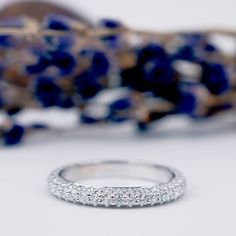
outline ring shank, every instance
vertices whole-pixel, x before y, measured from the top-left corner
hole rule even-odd
[[[154,164],[144,163],[133,163],[121,161],[103,161],[103,162],[72,165],[56,169],[49,175],[48,182],[49,191],[55,196],[64,200],[76,203],[95,206],[116,207],[132,207],[153,205],[166,203],[177,199],[183,195],[186,188],[185,179],[181,173],[177,170],[167,167]],[[117,186],[112,184],[111,186],[105,185],[98,186],[88,183],[84,183],[84,179],[89,182],[91,178],[95,180],[105,176],[108,180],[112,177],[121,177],[125,180],[128,178],[141,179],[152,181],[151,185],[141,184],[127,186],[124,180],[119,181]],[[126,185],[121,185],[123,181]]]

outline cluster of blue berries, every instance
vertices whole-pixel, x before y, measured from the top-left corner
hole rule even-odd
[[[86,37],[76,32],[76,21],[63,16],[51,15],[44,19],[41,26],[43,30],[50,30],[64,34],[44,35],[30,44],[26,43],[24,39],[11,35],[0,35],[0,49],[2,53],[0,57],[0,110],[8,115],[10,122],[7,126],[0,126],[0,135],[4,144],[11,145],[19,143],[27,132],[37,129],[46,128],[46,126],[38,124],[24,127],[14,122],[15,117],[21,110],[27,106],[13,96],[9,96],[3,89],[13,86],[25,91],[36,105],[46,108],[55,106],[65,109],[76,107],[80,110],[80,122],[86,124],[117,122],[121,122],[132,119],[137,125],[138,130],[145,131],[150,128],[151,123],[170,115],[181,114],[186,114],[193,118],[209,117],[219,112],[233,107],[235,101],[227,99],[222,103],[222,97],[235,93],[235,83],[232,79],[232,65],[225,65],[221,51],[208,39],[208,35],[204,34],[183,33],[178,35],[170,42],[160,42],[151,38],[150,41],[144,40],[139,44],[134,44],[127,40],[125,28],[120,22],[113,20],[102,20],[95,28],[108,30],[107,34],[94,37]],[[107,104],[106,112],[99,116],[91,114],[87,108],[92,103],[96,103],[96,99],[107,90],[121,88],[127,92],[113,98]],[[24,20],[18,19],[0,23],[0,27],[24,27]],[[16,56],[28,54],[18,61],[14,58],[9,61],[9,53],[15,50]],[[190,71],[198,71],[186,74],[180,65],[191,67]],[[128,58],[132,58],[129,64],[119,62]],[[155,106],[149,104],[150,100],[154,101]],[[173,42],[178,38],[177,44]]]

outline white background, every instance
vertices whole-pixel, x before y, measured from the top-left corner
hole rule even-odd
[[[81,235],[85,236],[100,235],[124,236],[129,235],[173,235],[177,236],[222,235],[235,235],[236,191],[235,187],[236,171],[236,131],[235,114],[230,118],[223,118],[207,124],[193,124],[188,120],[181,118],[172,119],[161,123],[157,129],[160,134],[151,134],[147,137],[137,136],[130,125],[118,127],[81,129],[51,134],[34,135],[28,138],[24,145],[12,148],[0,148],[0,235],[5,236],[50,236]],[[172,166],[182,170],[187,178],[188,184],[188,190],[186,196],[177,202],[158,207],[138,209],[107,209],[79,206],[63,202],[52,197],[47,193],[46,182],[46,177],[51,170],[61,165],[93,159],[119,159],[151,161]],[[93,20],[106,16],[113,16],[121,19],[129,25],[139,28],[148,28],[158,30],[195,27],[193,28],[222,26],[229,27],[236,27],[236,4],[234,0],[217,1],[213,0],[184,0],[174,1],[168,0],[162,1],[154,0],[124,1],[90,0],[82,1],[60,0],[63,4],[75,9],[82,9],[92,16]],[[44,116],[55,124],[75,122],[74,113],[56,115],[52,112]],[[32,115],[23,116],[22,120],[32,119]],[[1,4],[7,1],[1,0]]]

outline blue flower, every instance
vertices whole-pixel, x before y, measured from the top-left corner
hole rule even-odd
[[[117,48],[119,45],[120,37],[117,35],[106,35],[108,36],[104,36],[100,39],[110,48]]]
[[[173,58],[176,59],[192,61],[196,61],[198,59],[195,52],[195,48],[191,45],[185,45],[181,47],[180,47],[174,55]]]
[[[144,66],[144,72],[145,80],[152,84],[155,84],[164,86],[170,84],[173,80],[173,70],[169,61],[170,60],[164,59],[154,59],[156,60],[148,61]]]
[[[100,120],[93,117],[85,114],[81,114],[80,118],[80,122],[83,124],[94,124],[100,121]]]
[[[112,102],[109,106],[109,112],[108,117],[107,119],[113,122],[121,122],[126,121],[129,117],[129,113],[125,112],[126,111],[131,108],[132,104],[129,98],[122,98]]]
[[[31,65],[27,65],[25,69],[25,71],[29,74],[38,74],[44,72],[48,67],[49,65],[50,67],[51,63],[49,59],[49,58],[42,54],[38,55],[38,60],[35,64]]]
[[[208,43],[208,45],[207,43],[204,47],[205,51],[210,53],[215,52],[219,51],[218,50],[214,45]]]
[[[202,71],[201,80],[204,85],[205,85],[212,94],[221,94],[225,92],[230,89],[229,77],[227,72],[225,68],[222,64],[214,63],[203,62],[201,66],[202,66]]]
[[[123,26],[122,23],[117,20],[113,19],[102,19],[101,21],[100,19],[99,25],[106,28],[115,29],[119,28]]]
[[[16,106],[11,106],[13,107],[8,107],[10,108],[6,109],[6,113],[10,116],[12,116],[18,114],[22,109],[22,107]]]
[[[98,77],[104,76],[108,73],[110,65],[109,61],[105,53],[101,51],[94,49],[83,49],[80,54],[84,57],[90,60],[91,64],[91,66],[89,69],[92,73]]]
[[[65,109],[72,108],[74,105],[73,99],[69,96],[61,95],[58,100],[57,102],[57,106]]]
[[[112,33],[114,34],[105,35],[107,36],[102,36],[101,39],[108,47],[112,48],[116,48],[118,47],[120,42],[120,38],[121,38],[119,33]],[[99,24],[101,27],[113,30],[118,29],[124,26],[119,22],[119,21],[111,19],[102,19],[99,23]]]
[[[94,73],[98,76],[102,76],[106,75],[109,69],[109,61],[105,54],[102,52],[96,51],[93,56],[92,61],[92,65],[91,69],[93,73]]]
[[[147,91],[154,91],[158,90],[157,84],[164,84],[162,85],[168,84],[170,80],[172,80],[173,71],[170,65],[170,61],[164,49],[160,45],[155,43],[151,43],[137,50],[137,65],[131,68],[126,69],[121,72],[122,86],[127,86],[132,89],[137,90],[142,92]]]
[[[35,56],[38,56],[38,60],[36,64],[26,66],[25,71],[29,74],[38,74],[43,72],[50,66],[55,66],[59,69],[60,73],[60,75],[64,76],[69,75],[73,72],[77,63],[74,57],[68,52],[66,52],[58,50],[52,50],[54,51],[49,51],[45,53],[40,53]]]
[[[196,109],[197,104],[197,100],[195,96],[190,92],[186,91],[182,91],[180,94],[180,97],[177,106],[177,112],[180,113],[193,114]]]
[[[3,141],[5,145],[15,145],[21,142],[25,133],[25,128],[19,125],[15,124],[11,127],[11,128],[3,132]]]
[[[147,62],[144,66],[144,79],[146,83],[147,91],[151,91],[152,92],[154,96],[161,97],[175,103],[179,97],[178,82],[175,78],[175,73],[172,67],[169,59],[158,59]]]
[[[12,37],[7,35],[0,35],[0,46],[3,47],[9,47],[13,45],[11,41]]]
[[[148,90],[149,88],[147,84],[147,80],[146,82],[145,79],[143,75],[143,68],[138,66],[133,66],[135,67],[125,69],[120,72],[121,82],[121,86],[125,87],[129,87],[130,89],[139,91],[143,92]]]
[[[70,20],[70,19],[65,16],[61,15],[54,14],[50,14],[44,19],[43,23],[43,27],[48,29],[57,30],[67,31],[71,29]]]
[[[59,50],[48,52],[51,64],[52,65],[56,66],[60,70],[60,74],[64,76],[66,75],[70,75],[73,71],[74,70],[76,65],[77,65],[75,58],[68,52],[65,52]]]
[[[48,125],[47,125],[43,123],[34,123],[30,125],[29,126],[28,128],[36,130],[44,130],[49,128]]]
[[[205,35],[200,33],[188,33],[184,34],[181,34],[181,35],[185,41],[186,44],[194,46],[200,45],[205,39]]]
[[[137,131],[140,133],[146,133],[150,128],[150,124],[147,122],[137,121],[136,124]]]
[[[39,102],[45,107],[55,106],[58,104],[58,100],[59,100],[62,93],[62,91],[60,87],[54,82],[54,78],[44,76],[40,76],[42,77],[37,78],[35,85],[35,95]]]
[[[159,44],[153,43],[152,43],[145,46],[140,49],[138,49],[137,56],[138,62],[137,62],[139,66],[141,66],[148,62],[152,60],[161,59],[159,60],[166,59],[167,57],[167,55],[163,47],[162,48]]]
[[[141,66],[137,66],[130,68],[121,71],[121,85],[126,86],[133,90],[136,90],[142,92],[151,92],[154,96],[158,97],[162,97],[172,102],[176,103],[179,96],[178,82],[175,78],[175,73],[167,57],[162,59],[157,59],[148,61],[147,63]]]
[[[58,50],[62,51],[70,49],[74,44],[75,40],[75,37],[72,35],[66,35],[64,36],[45,36],[44,39],[47,45],[48,45],[56,50]]]
[[[84,71],[84,72],[78,75],[74,78],[75,87],[78,94],[84,99],[89,99],[95,96],[98,92],[102,90],[103,88],[99,82],[99,78],[89,71]]]
[[[110,109],[115,110],[123,110],[128,109],[130,108],[132,104],[129,98],[123,98],[119,99],[110,104]]]

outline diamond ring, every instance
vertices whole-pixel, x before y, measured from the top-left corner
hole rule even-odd
[[[177,199],[183,195],[186,187],[186,182],[184,177],[178,170],[163,166],[147,163],[135,163],[123,161],[104,161],[100,162],[79,164],[72,165],[56,169],[48,176],[48,187],[51,194],[59,198],[67,201],[86,205],[110,207],[137,207],[157,205],[172,201]],[[114,184],[114,179],[119,179],[118,184]],[[100,182],[105,180],[109,183],[103,184]],[[132,184],[128,183],[131,179]],[[92,184],[91,182],[96,182]]]

